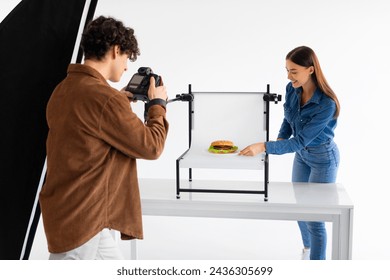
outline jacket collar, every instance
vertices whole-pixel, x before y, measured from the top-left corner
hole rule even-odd
[[[88,75],[93,77],[99,80],[108,85],[109,85],[107,81],[97,70],[92,67],[82,64],[70,64],[68,67],[67,73],[69,74],[74,73],[80,73]]]

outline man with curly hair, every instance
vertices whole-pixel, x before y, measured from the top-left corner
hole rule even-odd
[[[132,111],[127,93],[115,89],[109,85],[107,81],[118,82],[127,67],[127,60],[135,61],[140,53],[133,29],[125,27],[123,23],[112,18],[100,16],[90,23],[83,34],[81,44],[85,57],[83,64],[71,64],[68,68],[68,75],[55,89],[48,103],[46,113],[49,130],[47,141],[47,167],[46,180],[39,197],[50,259],[122,259],[122,254],[108,229],[114,229],[121,232],[121,239],[143,239],[141,205],[136,166],[136,159],[157,159],[162,153],[167,135],[168,127],[165,104],[167,94],[165,86],[156,87],[152,76],[148,93],[150,102],[146,124]]]

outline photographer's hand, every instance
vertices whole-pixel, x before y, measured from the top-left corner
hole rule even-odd
[[[133,94],[131,92],[127,91],[126,92],[126,87],[125,87],[123,88],[122,88],[120,92],[121,92],[126,95],[129,99],[130,100],[135,103],[138,101],[133,99]]]
[[[148,96],[150,100],[156,99],[158,98],[163,100],[167,100],[168,99],[166,87],[163,85],[162,78],[161,81],[162,86],[155,87],[155,80],[153,76],[150,79],[150,84],[148,92]]]

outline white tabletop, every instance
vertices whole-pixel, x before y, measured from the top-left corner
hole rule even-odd
[[[223,218],[281,220],[310,221],[323,221],[332,222],[332,259],[351,259],[352,253],[353,204],[344,187],[340,184],[273,182],[269,183],[269,192],[268,201],[264,201],[264,196],[260,194],[243,194],[180,192],[180,199],[176,199],[176,181],[172,179],[140,179],[140,186],[143,215],[162,216],[200,217]],[[193,188],[252,189],[256,188],[262,190],[263,182],[252,182],[242,181],[238,182],[226,181],[202,181],[198,180],[193,182],[182,180],[181,187],[187,188],[191,185]],[[136,256],[136,248],[131,255]]]
[[[180,199],[176,199],[176,181],[172,179],[140,179],[140,188],[142,200],[158,200],[172,203],[185,202],[209,202],[248,205],[254,204],[258,206],[273,206],[282,205],[291,207],[330,208],[353,208],[353,204],[345,189],[341,184],[307,183],[273,182],[269,182],[269,195],[267,203],[264,200],[264,196],[260,194],[239,194],[205,193],[191,193],[181,192]],[[257,189],[261,190],[263,187],[263,182],[233,181],[214,181],[210,180],[206,181],[200,180],[189,183],[187,180],[181,180],[181,187],[208,188],[210,187],[226,189],[230,188],[235,189],[239,188],[246,189]]]

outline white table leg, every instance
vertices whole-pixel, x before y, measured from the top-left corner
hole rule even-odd
[[[130,243],[131,248],[130,249],[130,259],[132,260],[136,260],[137,258],[137,240],[135,239],[133,240],[131,240]]]

